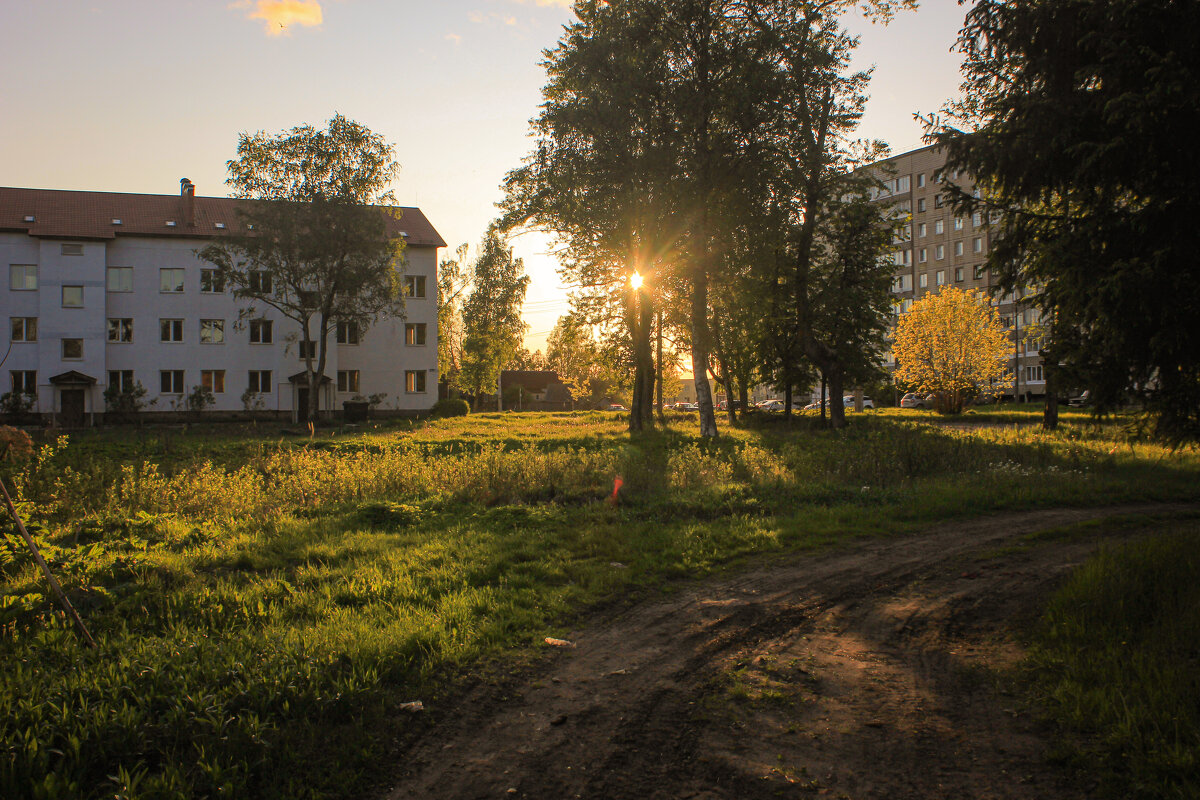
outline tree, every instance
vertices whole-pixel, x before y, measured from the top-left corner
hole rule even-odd
[[[437,286],[438,292],[438,364],[440,379],[450,385],[454,385],[461,369],[464,334],[462,316],[463,295],[472,280],[467,262],[468,245],[464,243],[456,249],[455,258],[443,260],[439,266]]]
[[[529,282],[522,260],[513,258],[512,252],[498,227],[494,223],[487,231],[472,269],[473,280],[471,293],[464,303],[462,312],[464,331],[462,368],[458,378],[459,388],[475,397],[477,408],[480,395],[496,390],[501,369],[519,350],[526,326],[521,317],[521,310]]]
[[[1200,3],[1146,0],[979,0],[968,13],[958,43],[965,56],[963,98],[929,121],[933,138],[947,147],[948,168],[968,171],[979,185],[980,196],[948,186],[948,194],[964,211],[998,215],[988,262],[1006,290],[1034,287],[1042,313],[1054,319],[1051,368],[1061,361],[1071,382],[1090,388],[1098,412],[1121,405],[1133,391],[1153,414],[1157,433],[1175,441],[1200,438],[1200,314],[1200,268],[1196,265],[1194,228],[1200,212],[1194,177],[1200,173],[1200,152],[1181,143],[1193,140],[1200,116]]]
[[[234,196],[247,201],[238,206],[239,228],[200,251],[200,257],[217,266],[224,281],[233,287],[234,296],[251,302],[241,311],[242,319],[254,319],[264,305],[297,322],[309,401],[305,416],[315,422],[319,409],[318,391],[327,359],[329,334],[337,324],[354,325],[363,333],[382,316],[402,313],[401,279],[396,267],[403,264],[403,241],[395,227],[396,210],[386,206],[395,200],[388,187],[397,170],[390,144],[361,125],[336,114],[323,131],[306,124],[277,134],[240,134],[237,158],[226,163]]]
[[[893,350],[897,365],[894,375],[897,382],[915,391],[937,393],[939,410],[945,413],[960,413],[965,402],[981,392],[1006,383],[1007,361],[1012,345],[995,309],[983,300],[956,288],[948,287],[935,294],[930,294],[917,301],[908,312],[899,318],[894,335]]]

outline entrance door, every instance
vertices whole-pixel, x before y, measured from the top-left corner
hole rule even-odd
[[[308,418],[308,407],[309,389],[306,387],[297,387],[297,399],[296,422],[305,422]]]
[[[61,401],[61,422],[64,427],[73,428],[83,427],[85,419],[84,413],[85,393],[83,389],[61,389],[60,393]]]

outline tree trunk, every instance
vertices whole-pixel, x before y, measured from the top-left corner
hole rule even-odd
[[[836,368],[829,371],[830,407],[830,417],[831,427],[838,430],[846,425],[844,404],[842,400],[843,392],[843,376],[840,369]]]
[[[721,367],[720,377],[713,375],[724,389],[726,399],[727,415],[730,424],[736,423],[736,412],[732,402],[732,382],[729,364],[720,325],[720,319],[714,314],[712,325],[713,342],[717,360]]]
[[[826,422],[827,392],[827,380],[825,372],[822,370],[820,373],[820,415],[822,426],[824,426]]]
[[[1050,351],[1043,349],[1040,353],[1042,359],[1045,384],[1045,405],[1042,426],[1044,430],[1051,431],[1056,429],[1058,422],[1058,385],[1057,365],[1051,357]]]
[[[657,413],[660,424],[665,424],[663,408],[663,333],[662,329],[663,313],[661,309],[657,312],[657,352],[656,367],[657,377],[656,381],[657,393],[656,401]]]
[[[793,404],[793,388],[790,379],[786,383],[785,389],[784,412],[785,419],[790,423]]]
[[[638,354],[642,388],[639,412],[643,428],[654,426],[653,403],[655,379],[655,369],[651,339],[654,319],[654,307],[644,289],[638,289],[639,311]]]
[[[707,377],[709,364],[707,310],[707,273],[704,257],[695,272],[691,302],[692,330],[692,364],[700,422],[700,436],[716,438],[718,434],[715,418],[711,388]],[[707,235],[700,237],[707,247]]]

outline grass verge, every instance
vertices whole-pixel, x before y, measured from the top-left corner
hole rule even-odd
[[[1105,549],[1078,570],[1052,600],[1040,624],[1029,660],[1040,701],[1070,734],[1062,755],[1082,768],[1100,776],[1110,796],[1125,798],[1194,798],[1200,796],[1200,542],[1200,525],[1194,520],[1165,522],[1160,534]]]

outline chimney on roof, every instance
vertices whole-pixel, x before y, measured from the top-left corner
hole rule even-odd
[[[185,223],[189,226],[195,227],[195,186],[187,177],[180,179],[182,205],[183,209],[182,217]]]

